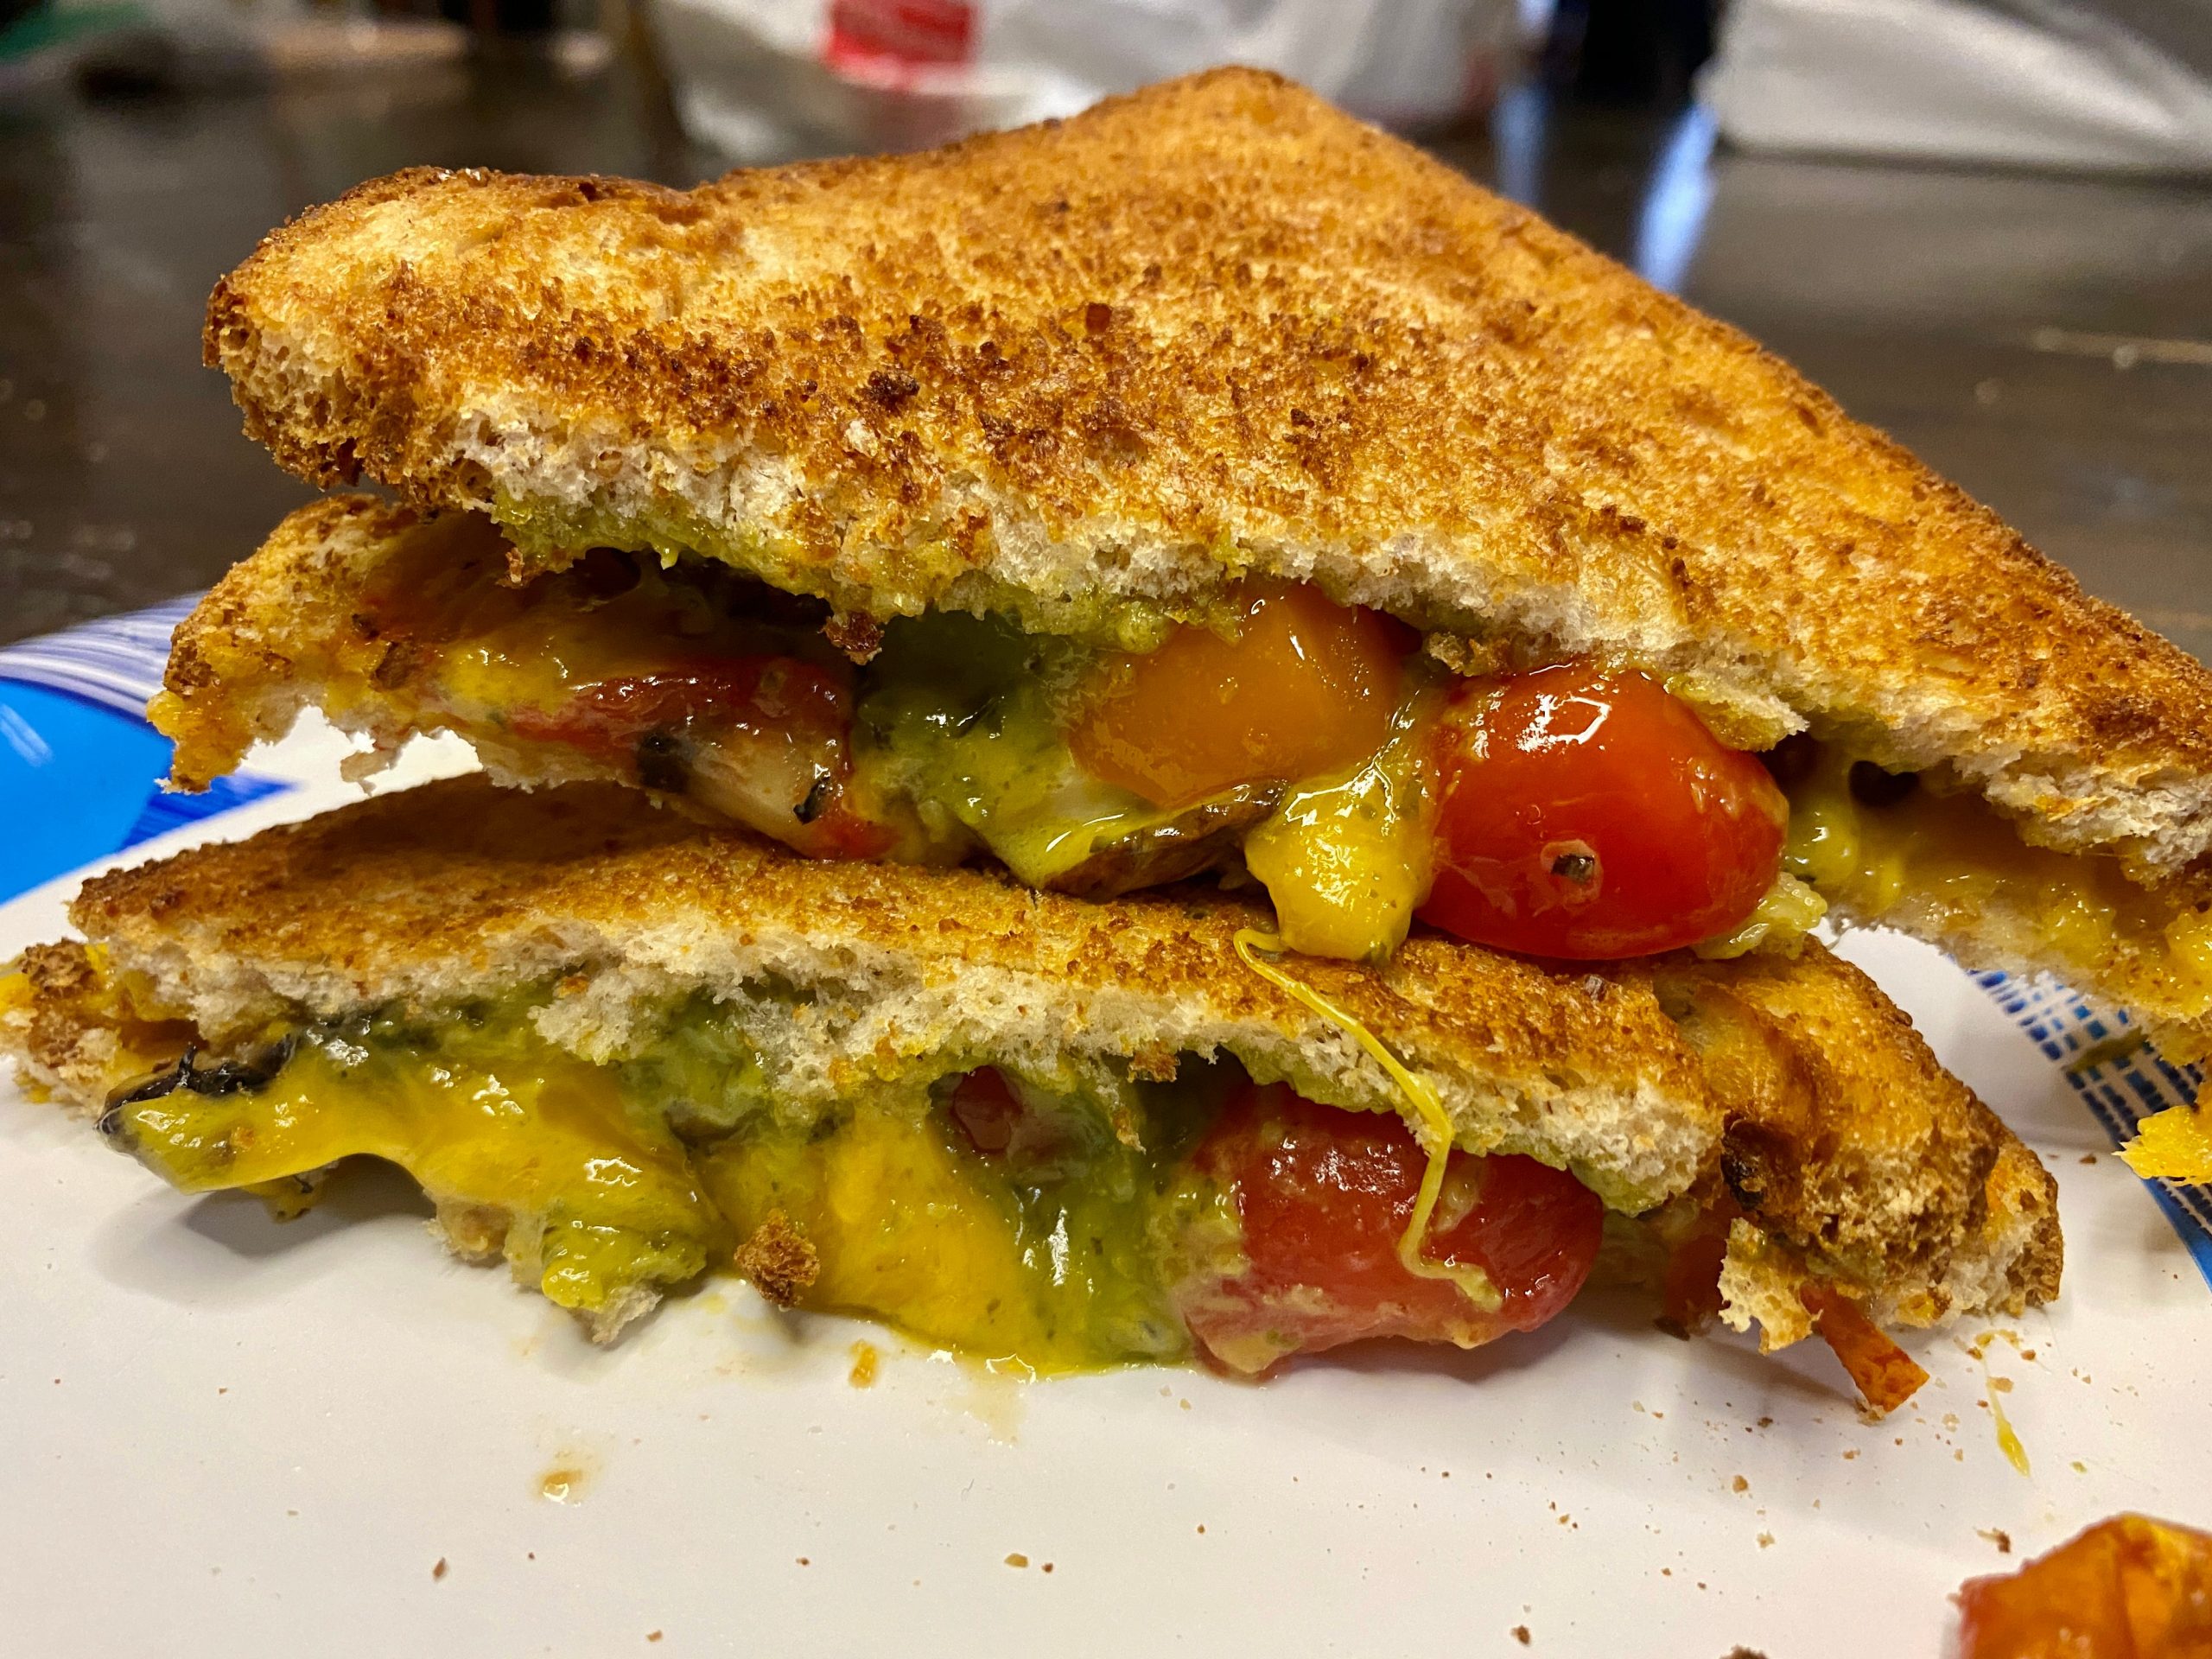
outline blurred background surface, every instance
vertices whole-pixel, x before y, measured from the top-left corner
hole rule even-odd
[[[658,0],[579,10],[568,0],[450,0],[404,15],[176,0],[168,8],[0,0],[0,643],[206,586],[308,493],[241,435],[222,379],[199,364],[207,291],[274,224],[366,178],[415,163],[633,175],[685,186],[741,162],[934,143],[958,130],[1078,108],[1098,91],[1231,57],[1294,71],[1762,340],[1991,505],[2083,580],[2202,656],[2212,653],[2212,0]]]

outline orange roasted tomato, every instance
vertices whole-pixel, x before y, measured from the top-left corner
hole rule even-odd
[[[564,744],[585,756],[633,772],[640,785],[689,798],[816,857],[869,857],[888,847],[889,834],[854,817],[844,799],[852,702],[851,671],[778,654],[679,662],[652,672],[611,678],[588,685],[556,710],[512,710],[507,724],[518,738]]]
[[[1958,1592],[1961,1618],[1959,1659],[2206,1659],[2212,1655],[2212,1535],[2133,1514],[2124,1514],[2098,1523],[2056,1549],[2029,1562],[2016,1574],[1972,1579]]]
[[[1815,1319],[1817,1332],[1841,1363],[1874,1414],[1885,1416],[1909,1401],[1928,1380],[1928,1373],[1878,1326],[1855,1301],[1832,1286],[1815,1282],[1800,1290],[1800,1300]]]
[[[1238,1371],[1256,1371],[1285,1357],[1371,1338],[1395,1337],[1470,1347],[1545,1323],[1566,1307],[1587,1277],[1599,1249],[1603,1212],[1599,1198],[1570,1176],[1522,1156],[1451,1154],[1441,1197],[1421,1247],[1429,1262],[1483,1269],[1503,1299],[1495,1310],[1478,1306],[1455,1281],[1414,1274],[1398,1255],[1400,1239],[1413,1214],[1427,1160],[1406,1126],[1394,1116],[1347,1111],[1308,1102],[1285,1086],[1245,1086],[1202,1140],[1193,1157],[1198,1169],[1231,1193],[1242,1226],[1243,1271],[1229,1278],[1197,1274],[1175,1288],[1176,1302],[1192,1336],[1214,1360]]]
[[[1404,659],[1414,641],[1405,626],[1380,613],[1337,605],[1310,586],[1253,584],[1241,601],[1241,630],[1233,641],[1198,626],[1180,628],[1157,651],[1114,668],[1069,735],[1074,753],[1086,772],[1163,807],[1187,806],[1244,783],[1319,778],[1353,766],[1382,747],[1402,691]]]
[[[1787,802],[1756,757],[1722,747],[1690,710],[1648,675],[1570,664],[1458,687],[1433,737],[1439,804],[1436,881],[1420,918],[1471,941],[1527,954],[1577,959],[1611,959],[1656,953],[1729,932],[1750,917],[1777,877],[1786,830]]]

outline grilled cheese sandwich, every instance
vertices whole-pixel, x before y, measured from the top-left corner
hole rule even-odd
[[[188,1191],[245,1186],[296,1209],[348,1158],[386,1158],[423,1183],[457,1251],[498,1258],[609,1340],[669,1287],[739,1266],[781,1300],[873,1314],[941,1344],[1050,1371],[1200,1353],[1234,1370],[1377,1334],[1485,1342],[1555,1316],[1599,1261],[1601,1237],[1657,1284],[1700,1225],[1728,1240],[1705,1264],[1703,1312],[1796,1341],[1826,1291],[1892,1328],[2023,1306],[2056,1293],[2060,1247],[2050,1179],[1858,973],[1811,944],[1796,959],[1671,957],[1595,972],[1548,969],[1432,935],[1415,935],[1387,969],[1270,952],[1263,908],[1200,887],[1093,905],[972,872],[804,860],[747,834],[636,813],[620,789],[572,785],[524,795],[471,778],[392,794],[309,822],[93,880],[72,911],[91,943],[40,947],[0,982],[0,1040],[38,1084],[94,1113],[108,1135]]]
[[[1418,917],[1487,944],[1597,961],[1676,948],[1786,949],[1822,911],[1915,930],[1978,965],[2051,970],[2131,1006],[2176,1058],[2212,1044],[2202,918],[2212,903],[2212,683],[2196,663],[2080,589],[2003,524],[1770,357],[1525,213],[1273,77],[1230,69],[1110,100],[1082,117],[919,156],[739,174],[684,194],[617,181],[418,171],[374,182],[279,231],[212,296],[206,340],[259,438],[303,476],[388,484],[419,514],[340,498],[289,524],[184,630],[157,720],[181,741],[177,780],[194,787],[313,701],[385,750],[417,728],[461,729],[509,782],[607,778],[819,855],[940,861],[988,853],[1031,882],[1103,897],[1210,869],[1267,887],[1283,935],[1309,953],[1380,957]],[[508,574],[520,595],[629,581],[647,600],[517,601],[534,621],[449,594],[394,632],[370,606],[333,614],[304,573],[435,569],[442,547],[458,570]],[[623,614],[706,599],[715,620],[654,623],[644,652]],[[1606,719],[1657,756],[1637,770],[1593,760]],[[1918,780],[1915,800],[1869,802],[1835,785],[1851,776]],[[1602,772],[1609,810],[1564,811]]]

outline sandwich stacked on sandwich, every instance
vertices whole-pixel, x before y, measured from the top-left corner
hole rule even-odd
[[[315,704],[383,760],[417,731],[465,736],[490,773],[92,885],[73,914],[92,941],[26,957],[0,1030],[40,1077],[176,1181],[303,1198],[337,1159],[369,1151],[416,1172],[458,1249],[497,1255],[609,1336],[664,1287],[733,1259],[772,1295],[883,1314],[936,1338],[1058,1366],[1200,1350],[1238,1370],[1368,1334],[1480,1341],[1556,1313],[1598,1261],[1652,1283],[1685,1327],[1718,1313],[1784,1342],[1818,1325],[1881,1401],[1910,1367],[1874,1328],[2014,1307],[2055,1293],[2060,1250],[2049,1178],[1863,978],[1804,937],[1824,912],[1904,925],[1980,963],[2051,969],[2133,1007],[2178,1056],[2212,1046],[2212,682],[1777,361],[1508,203],[1271,76],[1224,70],[929,155],[738,174],[685,194],[618,181],[416,171],[371,184],[281,230],[215,291],[206,337],[258,438],[306,477],[397,493],[334,496],[292,517],[181,626],[156,717],[194,788]]]

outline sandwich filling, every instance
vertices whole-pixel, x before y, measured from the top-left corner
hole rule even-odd
[[[1885,770],[1843,743],[1800,734],[1761,753],[1730,746],[1703,719],[1693,690],[1630,667],[1573,661],[1471,675],[1446,669],[1465,652],[1308,586],[1253,580],[1189,623],[1160,622],[1143,652],[952,610],[857,621],[694,556],[667,560],[598,548],[517,584],[514,552],[489,520],[467,514],[421,519],[359,500],[300,514],[182,629],[155,721],[178,742],[174,776],[189,786],[229,769],[309,699],[388,755],[414,731],[455,731],[507,782],[618,781],[708,821],[742,823],[811,857],[951,863],[988,855],[1029,885],[1101,899],[1209,872],[1266,887],[1284,941],[1304,955],[1382,960],[1416,919],[1478,943],[1537,957],[1609,961],[1688,947],[1711,957],[1793,946],[1827,909],[1908,929],[1978,964],[2048,968],[2138,1009],[2180,1060],[2212,1029],[2212,905],[2187,874],[2142,880],[2115,855],[2039,849],[1956,778]],[[1735,741],[1772,741],[1716,714]]]
[[[1403,624],[1293,583],[1248,582],[1211,623],[1172,626],[1156,649],[1138,654],[1023,631],[1003,620],[938,611],[855,630],[820,608],[696,559],[668,564],[602,549],[518,588],[507,582],[505,543],[481,521],[448,518],[406,534],[299,670],[340,724],[459,732],[501,773],[525,781],[607,778],[765,834],[809,856],[951,863],[986,852],[1028,885],[1102,899],[1214,870],[1265,886],[1288,946],[1310,956],[1382,959],[1419,918],[1471,941],[1535,956],[1605,961],[1688,947],[1721,955],[1802,936],[1823,904],[1783,868],[1789,804],[1757,757],[1726,747],[1653,676],[1572,662],[1510,675],[1453,677]],[[189,783],[234,765],[248,738],[222,702],[175,677],[154,717],[179,743],[176,775]]]
[[[371,1155],[404,1166],[435,1199],[445,1232],[466,1255],[506,1257],[518,1277],[587,1319],[615,1324],[657,1294],[733,1262],[779,1302],[880,1318],[928,1342],[1046,1373],[1200,1355],[1230,1370],[1254,1374],[1293,1354],[1386,1335],[1472,1346],[1548,1321],[1582,1286],[1598,1254],[1604,1205],[1573,1177],[1522,1155],[1430,1157],[1396,1116],[1316,1105],[1282,1084],[1261,1086],[1233,1062],[1182,1065],[1174,1081],[1101,1087],[991,1067],[920,1072],[828,1108],[801,1106],[769,1087],[737,1021],[703,999],[669,1009],[655,1039],[630,1058],[595,1065],[545,1041],[529,1022],[545,998],[525,995],[421,1020],[386,1014],[301,1029],[217,1064],[188,1050],[114,1091],[101,1129],[184,1191],[247,1188],[296,1212],[343,1159]],[[1432,1162],[1441,1174],[1425,1217],[1421,1192]]]
[[[130,995],[86,952],[69,976],[78,1017],[98,1020],[111,1043],[102,1133],[185,1192],[249,1191],[287,1217],[309,1206],[346,1160],[373,1156],[404,1167],[434,1199],[442,1231],[462,1255],[508,1262],[514,1274],[609,1338],[664,1293],[718,1269],[740,1272],[775,1303],[877,1318],[928,1343],[1043,1374],[1194,1357],[1252,1376],[1293,1357],[1380,1337],[1476,1346],[1556,1317],[1590,1277],[1604,1243],[1649,1262],[1672,1319],[1692,1327],[1719,1313],[1725,1245],[1739,1213],[1728,1196],[1678,1202],[1630,1223],[1573,1175],[1525,1154],[1474,1154],[1426,1132],[1414,1089],[1408,1114],[1320,1104],[1231,1060],[1184,1056],[1166,1077],[1065,1067],[1047,1075],[969,1055],[920,1061],[825,1103],[775,1088],[751,1034],[760,1010],[695,995],[671,999],[616,1052],[595,1062],[549,1039],[537,1027],[561,995],[553,986],[423,1014],[389,1010],[270,1033],[216,1057],[200,1052],[188,1025],[133,1018]],[[1910,1393],[1921,1374],[1846,1294],[1808,1278],[1804,1305],[1871,1399],[1885,1409]],[[0,1012],[33,995],[21,976],[0,981]]]

